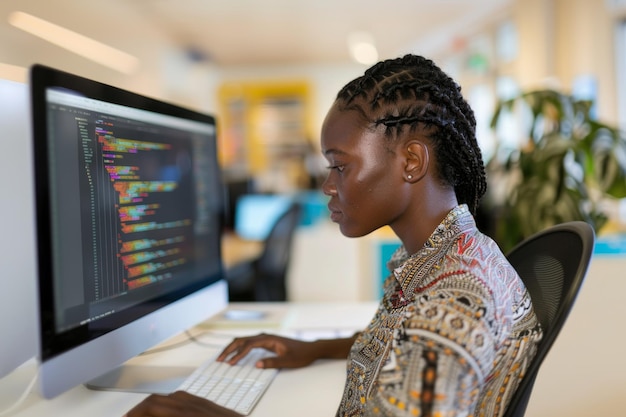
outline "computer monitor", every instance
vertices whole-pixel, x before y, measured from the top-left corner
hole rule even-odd
[[[294,201],[295,197],[285,194],[246,194],[240,196],[236,204],[234,230],[238,237],[249,240],[257,240],[261,241],[267,238],[279,217],[287,211]]]
[[[106,388],[153,392],[170,392],[187,375],[185,370],[149,368],[147,376],[140,376],[122,363],[224,309],[228,298],[221,257],[221,222],[223,218],[224,196],[217,154],[215,117],[36,64],[31,70],[31,83],[36,202],[40,335],[40,390],[44,397],[51,398],[81,383],[93,388],[102,383]]]
[[[254,193],[256,192],[255,188],[254,181],[251,177],[245,176],[243,177],[228,177],[224,178],[226,197],[225,224],[225,230],[229,232],[234,231],[235,227],[236,208],[239,200],[242,196]]]
[[[3,157],[0,166],[0,190],[2,194],[2,203],[0,207],[0,229],[2,233],[0,244],[0,377],[6,376],[22,364],[36,355],[36,268],[34,225],[34,215],[30,123],[30,110],[29,89],[27,84],[6,80],[0,80],[0,145]]]

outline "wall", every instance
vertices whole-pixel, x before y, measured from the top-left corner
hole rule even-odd
[[[593,0],[525,0],[517,2],[512,15],[519,29],[520,53],[514,73],[522,89],[534,88],[549,85],[555,85],[570,92],[579,77],[590,77],[597,82],[597,111],[602,120],[612,123],[618,122],[615,65],[614,25],[619,15],[618,11],[608,7],[608,2]]]
[[[312,226],[298,228],[294,239],[292,257],[289,267],[287,281],[288,299],[292,301],[312,302],[345,301],[355,302],[362,301],[375,301],[380,299],[380,290],[381,278],[379,274],[381,263],[378,255],[380,243],[396,237],[383,230],[371,234],[362,238],[349,238],[342,235],[337,226],[325,217]]]
[[[557,48],[554,40],[557,29],[554,25],[555,12],[552,0],[526,0],[517,2],[512,12],[512,18],[518,29],[519,54],[515,62],[515,68],[512,74],[523,89],[532,88],[545,83],[550,78],[556,76],[554,72],[554,52]]]
[[[590,0],[556,0],[555,37],[555,72],[562,81],[564,86],[571,88],[578,77],[591,76],[598,82],[598,111],[602,119],[613,122],[617,122],[617,102],[615,72],[614,24],[615,18],[606,7],[598,7],[598,2]]]

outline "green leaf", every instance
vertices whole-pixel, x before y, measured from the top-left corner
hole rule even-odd
[[[590,223],[598,232],[609,218],[603,209],[602,199],[626,198],[626,134],[618,128],[595,120],[591,115],[592,101],[576,99],[570,95],[556,90],[544,89],[523,92],[514,98],[500,101],[491,120],[491,127],[495,130],[503,115],[519,105],[525,106],[531,115],[528,125],[521,128],[529,133],[529,142],[517,150],[509,151],[503,162],[490,162],[490,171],[503,172],[519,181],[511,186],[504,198],[504,206],[500,209],[496,230],[497,242],[506,247],[553,224],[574,220],[582,220]]]

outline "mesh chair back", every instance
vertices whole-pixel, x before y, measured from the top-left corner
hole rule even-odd
[[[562,328],[572,308],[585,276],[592,256],[595,237],[592,227],[585,222],[575,221],[557,225],[536,234],[525,240],[512,249],[506,257],[516,270],[529,291],[534,308],[544,332],[543,338],[538,347],[538,351],[511,400],[504,417],[520,417],[524,415],[533,386],[540,366]]]
[[[558,224],[530,237],[519,244],[510,251],[507,257],[528,289],[535,311],[543,329],[544,335],[538,347],[537,353],[531,362],[525,375],[507,407],[504,417],[522,417],[526,411],[531,392],[540,366],[561,330],[573,306],[586,274],[593,251],[595,236],[593,229],[589,224],[579,221]]]

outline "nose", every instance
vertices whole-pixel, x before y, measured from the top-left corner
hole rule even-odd
[[[335,186],[331,179],[331,175],[329,174],[324,181],[322,185],[322,191],[325,195],[330,196],[336,195],[337,191]]]

